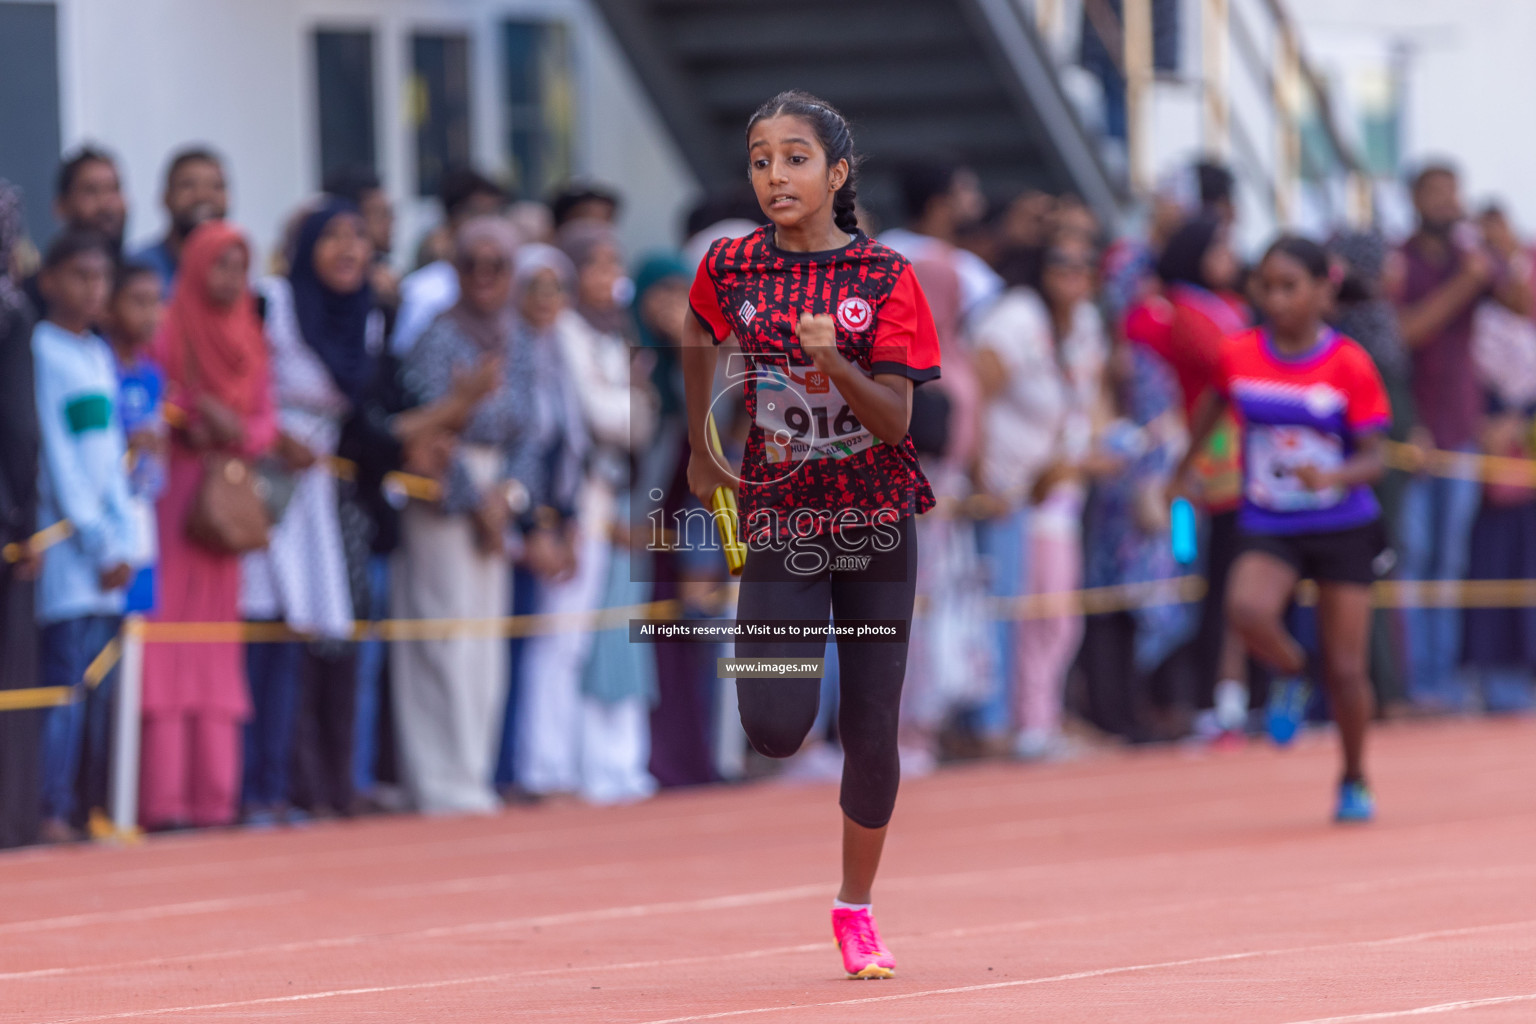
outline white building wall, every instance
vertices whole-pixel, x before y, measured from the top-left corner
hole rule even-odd
[[[632,248],[675,243],[684,206],[697,187],[600,17],[582,0],[132,0],[59,0],[61,111],[66,148],[88,140],[102,144],[120,156],[131,208],[130,243],[152,240],[165,229],[160,194],[167,154],[190,142],[206,143],[225,155],[230,169],[232,219],[244,226],[263,254],[277,241],[284,218],[318,186],[312,31],[316,26],[373,28],[379,170],[398,205],[396,257],[408,258],[420,234],[438,218],[437,203],[415,198],[414,137],[403,116],[411,31],[436,28],[468,32],[471,38],[473,144],[478,163],[496,173],[504,168],[498,25],[507,18],[562,19],[572,26],[579,97],[575,163],[578,173],[616,186],[626,199],[621,230]]]
[[[1536,3],[1531,0],[1290,0],[1309,55],[1339,89],[1347,91],[1364,67],[1389,68],[1394,44],[1407,48],[1404,155],[1409,165],[1428,157],[1450,157],[1462,168],[1468,201],[1501,198],[1527,233],[1536,232],[1536,136],[1528,110],[1530,96],[1536,95]]]

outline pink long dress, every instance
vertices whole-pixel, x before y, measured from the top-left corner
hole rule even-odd
[[[209,826],[232,822],[238,805],[241,762],[240,727],[251,711],[241,643],[150,643],[145,647],[140,819],[146,829],[183,825]],[[157,359],[167,372],[167,403],[185,409],[192,405],[181,345],[199,344],[199,388],[241,411],[244,428],[243,453],[253,455],[267,450],[276,439],[277,427],[264,351],[237,374],[220,365],[206,332],[219,331],[236,336],[236,343],[249,348],[251,332],[260,340],[260,327],[242,294],[233,313],[213,312],[197,293],[205,287],[208,266],[231,245],[245,244],[234,228],[211,223],[197,229],[189,239],[165,330],[158,341]],[[202,456],[177,436],[170,447],[166,487],[157,505],[159,552],[157,622],[238,622],[241,556],[218,554],[187,540],[184,529],[203,476]],[[233,344],[225,336],[216,344]]]

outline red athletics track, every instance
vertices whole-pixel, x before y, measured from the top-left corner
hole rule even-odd
[[[1536,1021],[1536,721],[1401,725],[1379,731],[1373,749],[1380,824],[1347,831],[1326,824],[1335,766],[1330,736],[1309,736],[1289,753],[1258,746],[1225,755],[1163,750],[1034,769],[1001,763],[954,769],[904,785],[876,905],[900,975],[886,982],[842,981],[827,922],[837,861],[835,787],[762,785],[670,795],[633,808],[543,807],[480,820],[384,819],[283,831],[170,836],[130,849],[33,850],[0,857],[0,1022],[129,1021],[604,1021],[862,1021],[1222,1022],[1226,1024],[1390,1020],[1430,1014],[1471,1022]]]

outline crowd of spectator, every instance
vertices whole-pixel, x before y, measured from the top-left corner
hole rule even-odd
[[[162,634],[144,649],[138,811],[147,830],[282,823],[387,810],[476,814],[568,793],[603,804],[764,772],[734,721],[734,692],[707,644],[632,642],[624,619],[589,616],[663,600],[677,619],[731,615],[726,563],[710,532],[663,527],[692,521],[678,349],[692,273],[709,242],[764,223],[749,193],[712,195],[694,208],[679,244],[632,259],[620,242],[621,197],[593,183],[571,184],[545,203],[522,199],[469,168],[444,175],[441,220],[399,278],[388,195],[369,173],[336,174],[287,221],[264,269],[249,235],[228,219],[227,169],[214,151],[190,147],[167,164],[164,236],[137,252],[124,246],[128,214],[114,157],[87,147],[63,160],[54,197],[58,236],[29,250],[14,189],[0,181],[0,544],[0,689],[74,687],[76,698],[54,708],[0,712],[0,845],[79,839],[106,800],[117,670],[83,683],[129,613],[156,623],[248,623],[246,641]],[[1218,346],[1255,319],[1234,237],[1233,177],[1207,162],[1164,179],[1141,229],[1114,236],[1079,199],[1033,192],[991,202],[966,168],[933,162],[898,169],[904,223],[865,228],[911,261],[936,317],[943,377],[917,392],[910,430],[941,506],[920,520],[919,604],[903,701],[903,770],[989,753],[1033,761],[1070,756],[1092,738],[1236,742],[1251,729],[1266,685],[1222,621],[1223,582],[1235,548],[1242,445],[1236,422],[1225,423],[1201,454],[1199,564],[1175,558],[1166,496]],[[1431,164],[1411,181],[1419,229],[1396,245],[1372,230],[1342,230],[1327,241],[1337,269],[1336,327],[1368,349],[1392,395],[1394,440],[1451,453],[1446,473],[1392,473],[1378,488],[1392,537],[1380,571],[1410,580],[1536,578],[1536,489],[1456,472],[1455,458],[1531,455],[1536,382],[1531,256],[1497,206],[1466,216],[1452,167]],[[1517,712],[1531,708],[1536,608],[1379,611],[1372,646],[1372,677],[1385,713]],[[1093,613],[1027,599],[1079,589],[1152,585],[1205,575],[1203,600],[1160,596]],[[819,726],[786,773],[821,776],[836,766],[836,646],[830,647]],[[236,542],[229,503],[258,494],[267,523],[259,542]],[[432,620],[411,638],[358,640],[358,621]],[[726,447],[739,450],[748,424],[718,408]],[[463,624],[517,614],[513,640]],[[33,537],[67,521],[67,537]]]

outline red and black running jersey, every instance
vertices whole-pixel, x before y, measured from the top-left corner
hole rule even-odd
[[[894,511],[897,518],[927,512],[935,503],[932,488],[922,472],[910,435],[896,446],[872,442],[855,417],[798,346],[797,333],[801,313],[833,315],[839,353],[870,375],[896,372],[920,384],[940,377],[939,341],[929,305],[906,258],[859,232],[843,249],[809,253],[783,251],[774,242],[772,224],[744,237],[717,241],[702,260],[690,293],[690,308],[717,344],[734,334],[746,358],[728,372],[744,386],[747,417],[752,421],[741,468],[740,507],[745,534],[751,540],[771,526],[778,537],[857,525],[857,516],[837,520],[838,510]]]

